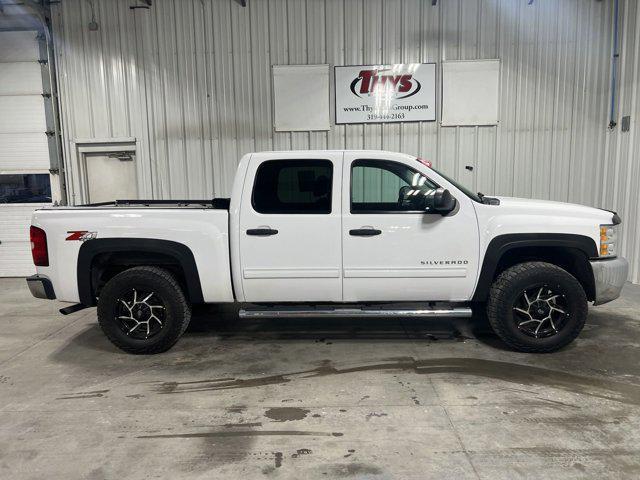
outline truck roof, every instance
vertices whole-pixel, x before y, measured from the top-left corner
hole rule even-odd
[[[383,154],[395,156],[404,156],[411,157],[413,156],[403,153],[383,150],[369,149],[326,149],[324,150],[290,150],[268,151],[263,151],[253,152],[252,154],[262,154],[266,155],[273,154],[299,154],[305,156],[317,154],[336,153],[361,153],[363,154],[375,152],[377,154]]]

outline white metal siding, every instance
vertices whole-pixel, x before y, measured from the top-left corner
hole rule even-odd
[[[602,172],[602,188],[600,200],[603,205],[613,205],[620,211],[624,221],[621,243],[622,251],[630,261],[630,275],[633,282],[640,283],[640,105],[640,6],[636,0],[620,1],[621,17],[620,25],[621,29],[619,53],[619,103],[616,107],[616,120],[618,124],[607,138],[607,155]],[[621,118],[628,115],[631,119],[630,130],[626,132],[621,132]]]
[[[636,126],[638,76],[637,7],[635,0],[621,0],[625,39],[620,65],[624,65],[622,103],[632,110],[632,132],[607,131],[613,14],[613,0],[537,0],[530,5],[525,0],[440,0],[435,7],[425,0],[258,0],[243,8],[234,0],[156,0],[150,9],[129,9],[131,0],[94,2],[99,31],[88,31],[89,4],[81,0],[66,0],[52,5],[67,159],[73,138],[136,137],[141,196],[163,198],[229,196],[236,165],[243,153],[256,150],[300,148],[383,148],[423,156],[474,188],[489,193],[569,201],[618,210],[626,223],[621,251],[631,260],[633,281],[640,282],[640,245],[636,239],[640,234],[637,207],[640,175],[635,157],[638,146]],[[329,132],[273,132],[271,66],[275,64],[366,64],[404,62],[434,62],[497,57],[501,60],[500,124],[495,127],[440,127],[437,122],[394,125],[333,125]],[[70,200],[79,184],[78,169],[68,164]]]

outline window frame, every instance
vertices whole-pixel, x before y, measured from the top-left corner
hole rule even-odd
[[[257,167],[254,174],[253,183],[251,190],[251,207],[254,212],[260,215],[331,215],[333,212],[333,197],[334,191],[333,187],[335,168],[334,162],[326,158],[279,158],[275,159],[269,159],[261,162]],[[256,186],[260,171],[266,164],[270,164],[276,162],[299,162],[302,166],[311,162],[325,162],[329,164],[331,169],[330,172],[331,176],[329,180],[329,207],[328,211],[294,210],[266,212],[262,212],[256,208],[255,198]]]
[[[360,210],[354,210],[353,205],[353,171],[354,167],[358,166],[357,163],[362,161],[390,163],[398,165],[406,168],[425,177],[430,182],[436,186],[436,188],[441,188],[441,185],[440,185],[427,175],[403,162],[392,160],[377,158],[358,158],[351,161],[349,171],[349,213],[355,215],[365,214],[363,215],[380,214],[440,214],[437,212],[429,212],[425,210],[368,210],[364,211]]]

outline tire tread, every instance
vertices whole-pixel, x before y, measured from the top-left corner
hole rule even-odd
[[[495,333],[510,347],[521,352],[534,353],[549,353],[557,350],[572,342],[578,335],[584,326],[587,314],[587,299],[581,284],[569,273],[556,265],[545,262],[526,262],[512,266],[501,273],[491,286],[486,309],[489,322]],[[531,274],[543,272],[550,278],[557,278],[562,277],[563,281],[574,282],[573,287],[581,298],[580,303],[584,308],[574,314],[578,319],[567,336],[561,341],[553,344],[543,345],[532,345],[524,343],[512,334],[506,327],[502,314],[510,309],[512,305],[507,305],[507,299],[517,279]]]
[[[171,334],[166,336],[163,341],[146,346],[131,346],[112,333],[109,328],[105,327],[104,323],[112,320],[109,311],[110,305],[105,304],[98,301],[98,321],[107,338],[118,348],[128,353],[135,354],[155,354],[167,351],[174,345],[187,329],[191,318],[191,307],[180,285],[174,276],[167,270],[159,267],[147,266],[137,266],[126,270],[113,277],[105,286],[102,291],[103,296],[108,289],[111,282],[116,283],[124,278],[132,276],[143,276],[147,278],[159,277],[162,281],[167,282],[175,293],[171,300],[177,304],[178,310]]]

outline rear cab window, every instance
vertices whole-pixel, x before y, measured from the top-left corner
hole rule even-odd
[[[332,210],[333,163],[328,160],[267,160],[258,167],[254,182],[251,201],[254,210],[259,213],[266,214],[330,214]]]

